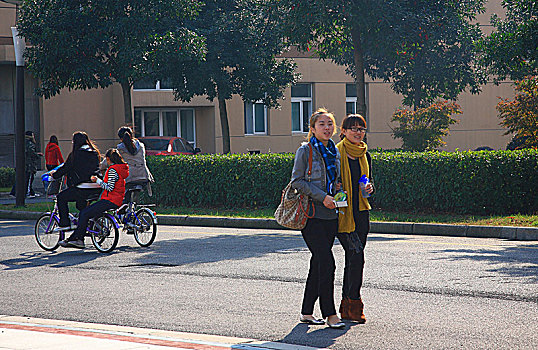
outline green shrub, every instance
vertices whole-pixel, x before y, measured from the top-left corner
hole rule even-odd
[[[15,182],[15,169],[6,167],[0,167],[0,187],[12,187]]]
[[[522,150],[518,151],[418,152],[372,152],[374,181],[377,190],[371,201],[375,207],[390,210],[443,212],[481,214],[534,213],[538,211],[538,150]],[[148,164],[156,180],[153,186],[154,197],[145,200],[167,206],[194,206],[231,208],[258,207],[276,208],[280,200],[281,192],[290,179],[294,154],[268,154],[254,155],[236,154],[232,155],[210,155],[159,157],[148,157]]]

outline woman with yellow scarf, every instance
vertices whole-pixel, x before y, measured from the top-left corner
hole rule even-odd
[[[340,137],[342,141],[336,145],[341,155],[341,174],[343,190],[347,193],[348,206],[341,209],[338,220],[338,232],[337,237],[345,251],[345,262],[342,297],[340,308],[341,318],[365,324],[366,320],[363,310],[364,306],[361,297],[360,290],[362,285],[364,261],[364,249],[370,227],[369,212],[371,207],[367,199],[362,195],[359,183],[361,176],[365,175],[370,181],[365,188],[366,192],[370,195],[375,191],[371,179],[371,157],[367,150],[367,144],[363,141],[366,133],[366,121],[361,115],[348,115],[342,122]]]

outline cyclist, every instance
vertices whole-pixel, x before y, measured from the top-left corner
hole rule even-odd
[[[65,247],[70,247],[82,249],[85,247],[84,242],[84,238],[87,228],[89,220],[100,215],[108,210],[117,208],[121,205],[124,198],[125,190],[125,180],[129,174],[129,168],[119,153],[116,149],[108,149],[105,156],[108,167],[103,181],[96,176],[91,176],[91,181],[98,184],[103,190],[99,201],[89,206],[80,212],[79,219],[77,227],[68,239],[59,242],[60,246]]]
[[[147,167],[145,157],[146,153],[144,144],[137,139],[133,137],[133,132],[131,128],[127,126],[123,126],[118,131],[118,137],[123,141],[116,147],[125,161],[129,166],[130,171],[129,176],[126,180],[126,190],[133,188],[138,185],[147,186],[149,195],[151,196],[151,189],[150,182],[154,181],[151,173]],[[126,195],[123,203],[126,204],[130,202],[131,193],[129,191]]]
[[[67,184],[68,188],[64,190],[57,195],[57,202],[60,220],[58,230],[68,230],[72,229],[69,216],[68,202],[76,202],[76,207],[80,212],[86,207],[88,198],[99,195],[101,191],[100,185],[93,183],[90,179],[91,176],[98,174],[100,153],[97,148],[85,132],[78,131],[73,134],[73,145],[72,150],[64,164],[55,171],[51,171],[50,174],[55,179],[59,179],[66,174],[67,178]]]

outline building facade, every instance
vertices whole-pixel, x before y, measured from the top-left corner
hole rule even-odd
[[[348,114],[354,112],[355,93],[352,78],[346,74],[344,68],[329,61],[322,61],[292,50],[284,55],[294,59],[302,77],[298,84],[287,89],[278,109],[269,109],[260,103],[246,103],[237,95],[227,102],[232,153],[262,152],[293,152],[306,137],[308,118],[312,111],[320,107],[327,108],[335,114],[338,123]],[[32,93],[38,82],[28,73],[25,78],[26,129],[34,131],[38,137],[42,151],[51,134],[59,137],[61,150],[65,155],[70,152],[72,132],[79,130],[86,131],[102,150],[117,145],[116,129],[125,124],[121,88],[117,83],[108,88],[82,91],[63,91],[53,98],[45,99],[36,96]],[[210,101],[201,95],[186,103],[174,100],[172,90],[162,82],[152,83],[138,82],[132,92],[132,105],[136,132],[138,136],[181,136],[206,153],[222,153],[222,139],[218,101]],[[514,93],[512,82],[504,82],[499,85],[486,84],[479,95],[461,94],[457,102],[461,105],[464,113],[456,117],[461,121],[452,126],[443,151],[470,150],[485,146],[495,149],[504,149],[510,139],[499,125],[499,119],[495,108],[499,97],[512,98]],[[16,21],[16,6],[0,1],[0,166],[13,166],[14,132],[15,109],[14,104],[15,60],[10,28]],[[367,79],[366,89],[368,129],[368,143],[370,148],[394,149],[401,146],[401,141],[393,139],[391,117],[395,110],[402,106],[401,97],[391,91],[390,83]],[[487,1],[487,11],[478,18],[486,34],[490,31],[489,18],[492,13],[502,14],[501,0]]]

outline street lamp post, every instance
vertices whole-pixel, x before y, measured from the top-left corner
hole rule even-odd
[[[25,107],[24,84],[24,59],[23,55],[25,48],[25,42],[23,38],[18,35],[18,31],[16,27],[11,27],[15,51],[16,65],[16,69],[15,120],[15,147],[16,181],[16,206],[23,206],[25,203],[25,198],[27,191],[26,187],[25,156]]]

